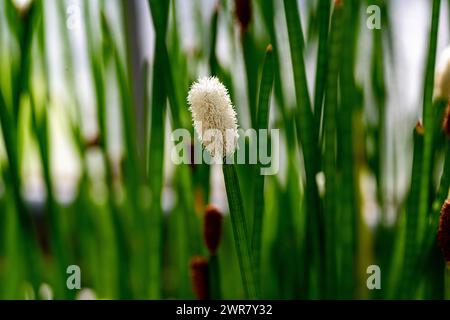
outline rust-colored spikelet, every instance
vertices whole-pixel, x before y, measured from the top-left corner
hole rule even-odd
[[[334,3],[335,7],[339,7],[343,5],[343,0],[335,0]]]
[[[210,204],[206,209],[205,213],[204,228],[204,239],[207,247],[211,255],[215,255],[219,244],[221,239],[222,231],[222,215],[216,207]]]
[[[443,121],[443,129],[447,136],[448,137],[450,138],[450,103],[449,103],[446,108]]]
[[[208,262],[206,258],[199,256],[195,256],[191,258],[189,267],[190,269],[190,274],[192,285],[193,290],[198,300],[204,300],[209,298],[209,287]]]
[[[250,24],[252,13],[251,1],[249,0],[235,0],[235,12],[240,25],[241,26],[241,30],[245,32],[247,29],[249,24]]]
[[[446,262],[450,262],[450,201],[448,198],[442,207],[439,225],[438,236],[438,242],[440,247],[442,251]]]
[[[417,133],[420,135],[424,135],[425,130],[423,126],[419,120],[416,124],[415,128]]]

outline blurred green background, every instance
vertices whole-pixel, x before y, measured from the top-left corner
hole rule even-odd
[[[256,128],[265,64],[269,63],[273,85],[269,102],[269,128],[280,129],[280,173],[265,177],[261,188],[255,165],[236,165],[250,234],[261,241],[259,250],[251,245],[260,299],[393,299],[444,299],[444,261],[435,242],[439,212],[450,187],[450,159],[448,142],[440,129],[446,99],[432,99],[436,61],[449,39],[449,1],[407,0],[338,1],[322,0],[131,0],[0,0],[0,299],[90,298],[109,299],[194,299],[192,257],[202,256],[218,265],[209,271],[221,285],[215,298],[234,299],[245,298],[222,174],[218,165],[174,165],[170,159],[171,146],[170,133],[179,127],[194,131],[186,100],[190,84],[200,76],[215,75],[227,86],[238,115],[240,128]],[[204,214],[207,204],[214,204],[223,214],[223,231],[217,257],[210,256],[203,240]],[[80,266],[82,290],[67,290],[68,265]],[[368,266],[379,265],[381,272],[381,290],[368,290]],[[368,6],[375,4],[380,11],[380,30],[367,28]],[[261,218],[262,229],[253,228],[255,217]],[[265,49],[271,43],[273,48],[269,61]]]

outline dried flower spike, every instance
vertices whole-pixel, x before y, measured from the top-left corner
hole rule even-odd
[[[250,0],[235,0],[235,13],[241,27],[241,29],[244,33],[247,29],[249,24],[250,24],[251,18],[252,13],[251,2]]]
[[[191,259],[189,267],[193,290],[198,300],[204,300],[209,298],[209,287],[208,262],[206,258],[198,256],[195,256]]]
[[[450,200],[447,199],[444,204],[441,210],[441,214],[440,218],[438,234],[438,242],[440,247],[442,251],[446,262],[450,262]]]
[[[210,204],[206,209],[205,213],[204,228],[204,237],[206,245],[211,255],[215,255],[219,244],[221,239],[222,231],[222,215],[216,207]]]
[[[437,99],[448,100],[450,97],[450,46],[443,51],[440,57],[436,70],[435,86],[434,91],[434,98]]]
[[[203,77],[192,85],[187,98],[192,115],[195,129],[204,147],[211,155],[216,160],[233,154],[236,149],[238,136],[236,112],[233,107],[226,87],[215,77]]]

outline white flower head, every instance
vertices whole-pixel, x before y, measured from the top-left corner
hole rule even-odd
[[[194,127],[204,147],[211,155],[213,159],[219,160],[234,153],[237,147],[238,134],[238,130],[236,113],[232,105],[230,97],[226,88],[216,77],[203,77],[194,82],[188,94],[187,100],[190,106],[190,110],[192,114]]]
[[[444,99],[446,100],[450,98],[450,45],[441,54],[437,65],[435,82],[434,95],[435,99]]]

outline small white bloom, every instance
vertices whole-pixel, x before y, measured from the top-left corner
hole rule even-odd
[[[444,99],[446,100],[450,98],[450,45],[441,54],[437,65],[435,82],[434,95],[435,99]]]
[[[237,146],[238,132],[236,112],[233,107],[226,87],[215,77],[203,77],[192,85],[187,98],[193,118],[194,127],[204,147],[211,155],[216,160],[221,160],[222,158],[233,154]]]

